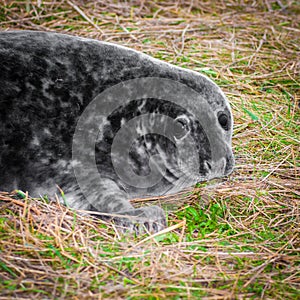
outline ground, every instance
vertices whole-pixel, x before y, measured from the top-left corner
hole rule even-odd
[[[165,61],[206,74],[222,87],[231,104],[235,121],[233,145],[236,158],[236,169],[226,180],[199,184],[193,189],[166,199],[133,200],[134,205],[147,205],[158,201],[168,212],[168,229],[155,235],[121,235],[113,225],[78,214],[56,203],[48,203],[47,199],[33,199],[21,192],[0,193],[0,299],[260,299],[300,299],[300,242],[299,235],[300,213],[300,159],[299,155],[300,107],[300,4],[296,1],[259,0],[255,1],[141,1],[10,1],[0,0],[0,30],[25,29],[55,31],[94,38],[130,47]]]

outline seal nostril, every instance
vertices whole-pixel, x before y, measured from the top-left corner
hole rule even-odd
[[[228,174],[232,173],[234,164],[234,158],[232,157],[226,157],[226,163],[224,173],[224,175],[230,175]]]
[[[212,170],[212,166],[211,165],[207,160],[206,163],[209,169]]]

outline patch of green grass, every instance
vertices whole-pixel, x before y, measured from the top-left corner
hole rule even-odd
[[[226,208],[221,206],[217,203],[213,203],[203,209],[200,205],[190,206],[186,207],[183,211],[178,212],[177,215],[178,219],[186,219],[186,224],[187,232],[186,237],[187,241],[191,241],[195,239],[195,235],[201,238],[205,238],[205,236],[215,232],[222,234],[226,231],[229,235],[234,233],[226,222],[222,222]]]
[[[13,277],[16,278],[18,277],[16,273],[5,263],[0,260],[0,268],[4,271],[6,272]]]

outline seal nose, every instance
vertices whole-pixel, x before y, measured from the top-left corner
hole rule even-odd
[[[226,157],[226,164],[225,168],[224,173],[225,176],[230,174],[231,173],[232,173],[234,166],[235,161],[234,158],[233,154],[230,154],[232,155]]]

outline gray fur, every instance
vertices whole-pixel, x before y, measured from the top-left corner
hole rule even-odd
[[[26,31],[0,32],[0,35],[0,172],[0,190],[22,189],[28,191],[34,196],[47,193],[52,197],[57,191],[56,185],[60,186],[64,191],[69,204],[75,208],[137,217],[136,222],[144,224],[149,230],[158,231],[166,225],[164,212],[157,206],[134,209],[128,201],[129,197],[142,197],[150,195],[161,195],[179,190],[192,185],[196,182],[180,181],[180,176],[174,143],[184,147],[186,131],[193,137],[199,156],[199,176],[196,181],[206,180],[227,175],[232,172],[234,161],[231,146],[233,119],[228,101],[218,86],[203,75],[168,64],[136,51],[120,46],[94,40],[53,33]],[[82,165],[81,169],[87,179],[85,193],[80,189],[75,178],[72,163],[72,140],[76,127],[84,110],[95,97],[107,89],[127,80],[151,77],[173,80],[186,86],[200,95],[213,112],[212,116],[206,111],[201,111],[202,122],[209,123],[210,139],[214,139],[216,157],[213,161],[207,134],[202,125],[197,121],[199,117],[179,106],[145,96],[145,99],[138,99],[130,105],[119,107],[112,115],[100,117],[103,135],[98,137],[96,144],[96,163],[101,179],[91,174],[89,167]],[[159,135],[145,135],[145,120],[139,126],[131,128],[132,133],[142,136],[133,142],[129,158],[125,155],[118,158],[120,163],[128,164],[137,176],[147,176],[151,170],[151,156],[159,156],[167,172],[159,182],[153,186],[145,188],[124,183],[114,170],[110,153],[113,141],[120,129],[133,118],[146,113],[161,116],[158,120],[162,128],[166,122],[165,115],[177,120],[184,128],[175,129],[173,142]],[[136,223],[120,216],[117,221],[124,226],[131,227]],[[90,155],[84,143],[77,145],[83,155]],[[220,114],[227,115],[228,125],[221,127]]]

